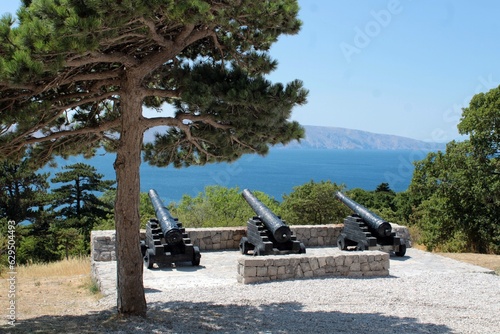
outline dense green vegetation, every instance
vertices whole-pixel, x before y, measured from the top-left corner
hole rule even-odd
[[[336,191],[343,191],[350,197],[389,221],[410,227],[414,241],[426,246],[430,250],[491,253],[500,254],[500,166],[498,158],[499,136],[496,124],[500,124],[497,105],[500,101],[500,87],[485,94],[478,94],[472,100],[469,108],[465,108],[459,127],[461,133],[471,136],[469,140],[449,142],[445,152],[430,152],[423,160],[415,162],[415,169],[410,186],[406,192],[395,193],[386,182],[370,191],[358,188],[347,190],[345,185],[338,185],[330,181],[310,182],[297,186],[279,201],[258,190],[252,190],[257,197],[290,225],[325,224],[338,224],[351,212],[333,196]],[[70,255],[89,253],[89,234],[91,229],[114,229],[113,209],[116,193],[112,181],[105,181],[93,167],[83,164],[66,166],[50,180],[48,173],[38,173],[28,157],[18,164],[2,161],[0,179],[0,206],[2,235],[6,235],[7,220],[17,221],[17,263],[54,261]],[[241,195],[241,189],[218,186],[210,186],[194,197],[186,195],[177,203],[165,203],[171,212],[187,227],[213,227],[244,226],[247,219],[254,214]],[[141,228],[155,215],[147,193],[141,193],[140,200]],[[5,264],[7,239],[3,236],[0,240],[1,261]]]
[[[173,165],[177,167],[235,160],[248,153],[266,154],[272,145],[285,144],[304,137],[304,129],[290,117],[295,106],[306,104],[308,92],[300,80],[283,83],[268,81],[268,75],[276,69],[278,64],[270,55],[271,48],[280,36],[298,34],[302,23],[298,18],[298,0],[253,1],[247,0],[133,0],[119,1],[109,0],[91,1],[69,0],[23,0],[15,16],[6,13],[0,20],[0,156],[19,161],[29,152],[39,164],[50,161],[54,155],[67,156],[81,154],[92,157],[99,147],[115,152],[116,192],[114,204],[117,268],[117,309],[120,314],[145,316],[147,308],[142,276],[143,264],[139,244],[140,211],[139,206],[140,193],[139,172],[142,159],[154,166]],[[143,144],[143,134],[147,129],[167,125],[169,130],[161,129],[153,142]],[[145,107],[159,112],[157,117],[148,117],[143,112]]]
[[[446,152],[430,152],[425,159],[416,163],[413,178],[408,191],[408,203],[412,208],[409,222],[421,231],[421,242],[431,249],[438,249],[448,251],[465,251],[500,254],[500,100],[500,86],[485,93],[479,93],[472,98],[469,107],[463,109],[462,117],[458,127],[460,134],[468,135],[470,139],[459,142],[453,141],[447,144]]]
[[[16,221],[17,262],[50,261],[88,251],[88,238],[91,228],[117,227],[118,308],[124,314],[145,315],[145,301],[142,283],[142,264],[138,247],[138,227],[152,214],[138,181],[142,150],[147,163],[158,166],[183,166],[235,160],[247,153],[266,154],[270,145],[283,144],[303,137],[303,128],[289,119],[292,109],[306,102],[307,92],[298,79],[286,84],[268,82],[265,77],[278,66],[268,53],[272,44],[282,35],[298,33],[300,25],[297,1],[245,2],[168,1],[96,2],[68,1],[64,7],[52,0],[24,0],[16,21],[8,14],[0,20],[1,47],[0,58],[0,122],[1,181],[0,206],[0,255],[5,263],[8,221]],[[357,189],[346,191],[352,198],[389,220],[411,226],[417,241],[434,250],[500,253],[500,156],[500,87],[475,95],[463,113],[458,129],[468,140],[449,142],[445,152],[432,152],[417,163],[409,190],[396,194],[384,182],[372,191]],[[346,212],[333,198],[333,191],[346,188],[329,181],[299,185],[280,202],[259,194],[273,209],[291,224],[339,223]],[[249,216],[236,189],[210,187],[194,198],[186,196],[178,203],[168,205],[187,226],[220,226],[241,225]],[[50,161],[54,155],[67,156],[77,154],[92,156],[98,146],[116,152],[116,191],[110,190],[113,181],[103,181],[91,166],[73,166],[50,181],[66,183],[50,192],[48,176],[35,169]],[[175,110],[172,116],[145,118],[141,112],[144,106],[161,111],[165,103]],[[142,137],[145,130],[160,125],[170,126],[167,131],[157,135],[154,142],[143,146]],[[99,199],[94,192],[105,192]]]
[[[103,175],[98,173],[94,167],[80,163],[63,167],[63,171],[58,173],[50,180],[53,189],[49,192],[49,173],[37,173],[29,159],[25,159],[17,168],[10,163],[4,162],[0,179],[0,208],[2,215],[0,222],[0,228],[3,236],[7,236],[8,221],[14,221],[16,225],[16,263],[21,264],[29,262],[48,262],[67,258],[71,255],[85,255],[89,253],[90,232],[94,227],[95,222],[112,214],[112,204],[96,196],[99,192],[112,191],[115,181],[102,180]],[[5,264],[7,260],[6,252],[7,246],[7,238],[0,239],[1,263]]]

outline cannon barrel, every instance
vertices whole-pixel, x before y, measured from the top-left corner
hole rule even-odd
[[[339,191],[336,193],[336,197],[343,203],[362,218],[380,237],[390,236],[392,232],[392,228],[389,222],[385,221],[380,217],[363,206],[348,197]]]
[[[242,193],[243,196],[250,206],[263,222],[274,237],[277,242],[282,243],[289,241],[291,238],[291,231],[289,227],[277,216],[266,206],[253,195],[248,189],[244,189]]]
[[[175,219],[172,217],[167,209],[163,204],[160,198],[154,189],[150,189],[148,194],[155,211],[155,214],[160,226],[166,243],[170,245],[174,245],[178,244],[183,241],[183,234],[181,230],[178,226]]]

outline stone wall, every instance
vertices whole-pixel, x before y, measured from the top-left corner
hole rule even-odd
[[[91,231],[91,257],[92,261],[116,261],[115,246],[115,230],[101,230],[99,231]]]
[[[246,235],[246,227],[226,227],[224,228],[185,228],[193,244],[199,247],[200,251],[238,249],[240,239]],[[343,225],[321,225],[295,226],[289,226],[299,241],[303,242],[306,247],[329,246],[336,246],[336,240],[341,230]],[[91,256],[94,261],[112,261],[116,260],[115,253],[115,230],[106,230],[104,231],[92,231],[91,238]],[[141,239],[144,240],[145,236],[145,231],[141,229]]]
[[[242,227],[228,227],[226,228],[187,228],[186,230],[193,244],[194,245],[199,247],[200,251],[211,250],[239,249],[239,245],[240,239],[246,235],[246,229]]]
[[[389,276],[389,254],[381,251],[368,251],[351,253],[338,251],[334,254],[322,255],[295,254],[287,255],[274,255],[262,257],[242,257],[238,259],[238,271],[237,278],[238,282],[245,284],[287,279],[308,278],[327,276],[361,277],[374,276]]]
[[[337,246],[337,239],[343,227],[343,224],[337,224],[335,225],[291,225],[290,227],[297,239],[303,243],[307,247],[312,247]]]
[[[186,230],[193,244],[199,247],[201,251],[206,250],[238,249],[240,239],[246,235],[246,227],[228,227],[226,228],[187,228]],[[336,246],[336,240],[341,231],[343,225],[310,225],[306,226],[292,225],[290,228],[299,241],[303,242],[306,247],[329,246]]]
[[[240,239],[246,235],[246,227],[226,227],[224,228],[185,228],[193,244],[199,247],[200,251],[215,250],[223,250],[238,249]],[[343,228],[343,224],[338,225],[291,225],[290,227],[297,239],[303,243],[306,247],[337,247],[337,238]],[[91,236],[91,258],[95,261],[112,261],[116,260],[115,251],[115,230],[107,230],[105,231],[92,231]],[[393,224],[394,231],[399,235],[409,238],[408,228]],[[145,231],[141,230],[141,238],[145,239]],[[409,239],[406,246],[411,247]]]

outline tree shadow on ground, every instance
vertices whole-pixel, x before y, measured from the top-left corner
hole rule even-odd
[[[225,305],[203,302],[198,303],[178,301],[149,303],[148,315],[146,319],[136,317],[124,318],[117,316],[114,309],[78,316],[44,316],[18,321],[14,328],[8,325],[0,327],[0,331],[6,333],[153,333],[293,333],[445,333],[451,333],[452,329],[446,326],[426,323],[420,323],[414,318],[389,316],[377,313],[348,313],[333,311],[304,311],[301,303],[268,303],[257,306],[234,304]]]

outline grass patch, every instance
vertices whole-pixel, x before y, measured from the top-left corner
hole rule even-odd
[[[90,292],[90,294],[91,294],[99,298],[103,297],[103,295],[102,295],[98,284],[96,280],[93,278],[89,276],[84,279],[83,284],[78,287],[81,288],[82,288]]]
[[[56,276],[57,277],[69,276],[84,275],[90,275],[90,257],[76,257],[62,260],[57,262],[45,263],[34,263],[23,265],[19,265],[17,268],[18,277],[22,278],[39,278]]]

